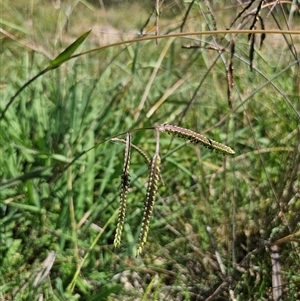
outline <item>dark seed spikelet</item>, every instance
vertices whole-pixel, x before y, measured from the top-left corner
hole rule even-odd
[[[156,129],[163,132],[165,131],[170,134],[176,135],[178,137],[186,139],[195,144],[199,143],[209,149],[215,150],[224,154],[228,154],[232,155],[235,154],[234,150],[233,150],[229,147],[225,145],[210,139],[200,134],[190,130],[177,126],[167,124],[164,124],[156,126]]]
[[[114,247],[119,247],[121,243],[121,238],[124,225],[126,210],[126,205],[128,189],[130,181],[129,167],[130,165],[130,156],[131,140],[131,136],[128,132],[126,136],[125,149],[124,164],[121,177],[121,182],[120,203],[118,221],[114,242]]]
[[[155,197],[158,189],[158,184],[160,172],[160,166],[161,160],[159,155],[155,154],[152,160],[149,178],[148,180],[148,184],[146,198],[144,206],[144,211],[143,215],[141,231],[140,232],[138,246],[137,251],[137,255],[141,254],[143,250],[145,243],[146,243],[149,230],[149,226],[154,206],[155,201]]]
[[[260,44],[259,48],[262,49],[264,40],[265,40],[266,36],[266,34],[264,33],[262,33],[260,39]],[[259,17],[259,19],[262,31],[263,30],[265,30],[265,27],[263,18]]]
[[[232,91],[234,84],[233,72],[234,70],[233,61],[235,50],[235,39],[232,39],[231,41],[230,54],[230,58],[229,65],[227,69],[227,88],[228,104],[231,109],[232,107]]]
[[[250,71],[253,71],[253,65],[255,49],[254,48],[256,37],[254,33],[252,33],[248,35],[248,40],[250,40],[249,60],[250,62]],[[261,19],[259,15],[260,12],[262,7],[263,1],[261,0],[259,3],[254,16],[253,21],[250,27],[250,30],[255,30],[256,28],[257,21]],[[262,45],[263,40],[262,38],[261,43]]]
[[[255,43],[255,36],[256,38],[255,34],[252,34],[250,38],[250,44],[249,57],[250,71],[253,71],[253,67],[254,55],[255,51],[254,47]]]

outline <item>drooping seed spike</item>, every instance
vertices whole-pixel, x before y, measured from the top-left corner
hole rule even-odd
[[[121,243],[121,238],[124,226],[125,217],[126,211],[126,205],[128,189],[130,181],[130,172],[129,174],[130,161],[131,138],[129,131],[126,135],[125,148],[124,163],[121,178],[120,204],[119,210],[118,223],[117,227],[114,241],[114,245],[115,247],[119,247]]]
[[[229,147],[225,145],[208,138],[200,134],[195,132],[188,129],[177,126],[166,124],[161,124],[163,125],[158,125],[157,124],[156,129],[163,132],[165,131],[170,134],[176,135],[178,137],[186,139],[195,144],[199,143],[209,149],[215,150],[224,154],[228,154],[232,155],[235,154],[234,150],[233,150]]]
[[[147,240],[149,229],[150,220],[152,215],[156,196],[158,188],[158,184],[160,173],[160,165],[161,161],[160,156],[156,153],[153,158],[152,160],[149,178],[148,180],[148,184],[146,197],[144,207],[144,208],[141,231],[140,232],[137,251],[137,255],[141,254],[143,250],[145,244]]]

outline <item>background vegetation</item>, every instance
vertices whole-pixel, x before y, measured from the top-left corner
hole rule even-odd
[[[299,300],[300,272],[299,236],[300,232],[300,42],[299,35],[275,34],[272,29],[300,30],[298,13],[290,14],[292,4],[261,3],[260,15],[255,14],[261,1],[254,1],[232,25],[235,18],[246,6],[236,1],[171,1],[161,3],[159,20],[153,12],[155,2],[119,2],[109,5],[102,1],[3,1],[0,6],[1,26],[0,114],[4,110],[11,98],[25,83],[48,66],[49,62],[80,36],[92,28],[92,32],[76,53],[123,41],[140,38],[142,33],[153,37],[157,20],[160,34],[232,29],[249,29],[257,17],[256,29],[263,27],[269,31],[260,49],[260,34],[249,40],[247,34],[224,34],[198,35],[119,44],[80,56],[41,76],[19,94],[1,119],[0,146],[0,300],[273,300],[282,294],[284,300]],[[152,126],[165,122],[189,128],[233,148],[237,154],[228,157],[161,133],[162,176],[164,185],[160,184],[148,239],[142,256],[135,256],[144,203],[148,170],[143,158],[136,152],[131,153],[131,177],[126,219],[121,248],[115,249],[113,243],[117,220],[124,145],[103,140],[130,130]],[[153,130],[132,131],[132,141],[152,157],[155,150],[155,134]],[[250,66],[252,53],[254,55],[252,72]]]

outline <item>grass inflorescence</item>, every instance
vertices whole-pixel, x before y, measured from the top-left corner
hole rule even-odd
[[[149,128],[156,131],[156,151],[151,161],[142,149],[131,143],[131,135],[128,131],[125,139],[115,138],[111,138],[110,141],[115,141],[125,143],[125,152],[121,180],[120,202],[118,223],[114,241],[114,246],[119,247],[121,243],[121,237],[125,221],[126,205],[126,200],[129,187],[129,178],[130,150],[132,146],[145,160],[148,166],[149,172],[149,176],[147,184],[147,192],[143,212],[143,216],[137,251],[137,255],[141,254],[146,243],[149,230],[150,220],[152,215],[159,182],[162,182],[162,177],[160,169],[161,159],[159,153],[160,143],[159,132],[166,132],[177,135],[177,136],[188,140],[195,144],[199,143],[203,145],[207,148],[225,154],[236,154],[230,147],[210,139],[200,134],[185,128],[169,124],[162,124]],[[139,131],[144,129],[138,129]]]
[[[145,243],[146,243],[149,230],[150,218],[151,218],[154,206],[156,194],[157,194],[160,171],[160,168],[161,160],[159,155],[155,154],[152,160],[149,177],[147,185],[148,185],[145,202],[141,229],[139,239],[137,253],[138,255],[142,253]]]
[[[164,132],[165,131],[170,134],[173,134],[181,138],[187,139],[188,140],[194,144],[201,144],[207,148],[221,153],[226,154],[234,155],[235,153],[231,148],[225,145],[215,141],[200,134],[185,128],[173,125],[165,124],[160,125],[156,126],[157,129]]]
[[[132,134],[128,133],[126,134],[125,147],[124,164],[121,177],[121,184],[120,201],[119,212],[118,223],[115,236],[114,243],[115,247],[118,247],[121,243],[121,237],[124,225],[126,210],[126,200],[129,186],[130,182],[130,173],[129,169],[130,163],[130,159],[131,139],[131,135]]]
[[[72,301],[117,300],[299,300],[299,233],[300,107],[299,8],[296,1],[282,2],[251,1],[232,5],[223,1],[62,1],[5,1],[1,2],[0,55],[0,243],[0,300],[68,300]]]

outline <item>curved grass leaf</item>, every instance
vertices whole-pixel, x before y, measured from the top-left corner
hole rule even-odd
[[[84,41],[90,33],[91,31],[90,29],[89,31],[80,36],[79,38],[68,47],[53,60],[52,60],[47,68],[47,70],[51,70],[56,68],[58,67],[69,59],[72,55]]]
[[[22,91],[38,78],[49,71],[59,67],[62,64],[71,58],[72,55],[84,41],[91,31],[91,30],[80,36],[74,43],[73,43],[66,49],[53,60],[52,60],[47,68],[41,71],[36,75],[24,84],[11,98],[5,107],[0,116],[1,121],[4,117],[6,112],[13,102]]]

